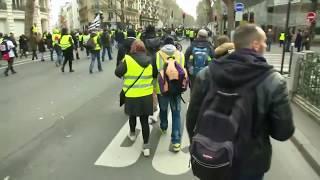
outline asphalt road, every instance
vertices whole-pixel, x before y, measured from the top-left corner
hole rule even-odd
[[[140,133],[137,143],[131,144],[125,136],[128,131],[127,118],[124,114],[123,109],[119,107],[118,95],[121,87],[121,80],[114,76],[115,61],[108,61],[103,63],[103,72],[99,73],[96,68],[94,74],[89,74],[89,61],[82,53],[82,58],[74,63],[75,73],[63,73],[50,62],[35,62],[23,64],[16,67],[18,74],[7,77],[0,74],[0,179],[21,180],[82,180],[93,179],[124,180],[128,179],[133,180],[151,179],[156,180],[179,180],[192,179],[192,175],[188,167],[187,138],[184,132],[183,144],[184,150],[176,155],[168,151],[169,147],[170,132],[165,136],[160,135],[158,123],[152,125],[151,142],[152,148],[151,157],[146,158],[141,155],[141,137]],[[298,180],[302,179],[315,180],[320,179],[303,158],[291,141],[283,143],[273,142],[274,152],[272,169],[266,176],[266,180]],[[187,104],[182,106],[182,116],[184,121]],[[184,95],[188,100],[188,93]]]

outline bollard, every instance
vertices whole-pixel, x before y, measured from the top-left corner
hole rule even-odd
[[[289,61],[288,76],[290,76],[291,72],[292,61],[294,48],[295,44],[296,43],[291,43],[290,59]]]

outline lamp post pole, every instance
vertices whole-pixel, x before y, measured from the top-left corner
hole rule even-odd
[[[289,25],[290,17],[291,5],[291,1],[293,0],[288,0],[288,4],[287,13],[286,19],[285,34],[286,32],[285,37],[286,35],[285,42],[283,48],[282,56],[281,69],[281,74],[283,74],[284,65],[285,55],[287,43],[290,43],[287,40],[289,39],[287,38],[290,32],[289,31]]]

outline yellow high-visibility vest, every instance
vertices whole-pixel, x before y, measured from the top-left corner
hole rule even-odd
[[[123,33],[125,38],[126,40],[128,35],[127,31],[124,31]]]
[[[61,37],[61,35],[59,34],[55,34],[57,33],[53,34],[52,39],[52,45],[55,46],[56,44],[59,45],[59,41]]]
[[[62,50],[65,50],[72,46],[72,43],[70,41],[70,37],[73,42],[72,37],[71,35],[63,35],[61,38],[60,42],[60,46]]]
[[[195,33],[192,29],[189,33],[189,37],[192,38],[194,38],[195,37]]]
[[[185,65],[185,57],[183,53],[177,50],[176,51],[173,56],[176,62],[177,61],[183,68]],[[160,53],[161,50],[156,53],[156,64],[158,72],[161,72],[159,71],[163,70],[165,62],[164,61],[160,54]],[[158,81],[156,83],[156,90],[157,94],[161,94],[160,87]]]
[[[284,41],[285,39],[285,33],[281,33],[279,39],[279,40]]]
[[[93,37],[93,40],[95,44],[96,45],[94,50],[101,50],[100,43],[98,41],[99,35],[95,35],[97,36]]]
[[[153,75],[152,77],[153,71],[152,66],[150,63],[145,69],[143,73],[139,79],[134,85],[134,86],[130,88],[127,92],[125,96],[133,98],[137,97],[141,97],[145,96],[150,95],[153,93],[153,86],[152,81],[153,83]],[[122,60],[126,62],[127,70],[126,74],[124,76],[123,91],[126,92],[126,91],[136,80],[142,72],[144,68],[139,65],[130,55],[125,55],[124,59]]]

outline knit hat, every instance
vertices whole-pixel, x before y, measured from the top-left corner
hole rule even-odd
[[[197,37],[200,38],[198,37],[207,38],[208,37],[208,33],[205,29],[201,29],[202,30],[199,30]]]

